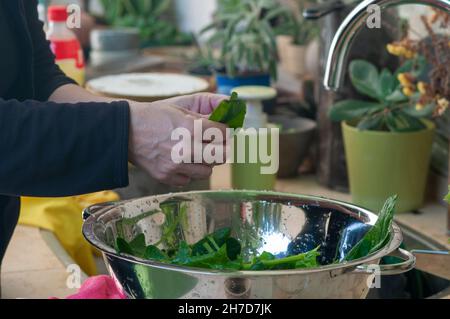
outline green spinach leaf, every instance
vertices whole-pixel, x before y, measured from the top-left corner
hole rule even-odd
[[[317,261],[317,257],[320,256],[319,249],[321,247],[317,247],[317,248],[309,252],[277,259],[275,256],[267,252],[262,253],[260,256],[255,258],[251,264],[243,264],[243,270],[279,270],[286,269],[305,268],[309,267],[310,268],[319,266]]]
[[[231,228],[223,228],[217,230],[213,233],[212,234],[205,237],[201,240],[193,245],[192,248],[192,253],[194,256],[208,253],[208,247],[212,249],[211,245],[213,246],[217,245],[219,247],[223,246],[228,239],[230,238],[231,234]]]
[[[159,261],[166,262],[170,260],[168,256],[158,248],[156,246],[152,245],[151,245],[146,248],[144,256],[144,259],[153,260]]]
[[[135,255],[133,250],[127,241],[122,238],[118,237],[116,240],[116,251],[121,254]]]
[[[249,263],[244,263],[241,256],[242,252],[242,247],[240,242],[231,236],[231,228],[223,228],[217,230],[213,233],[206,236],[201,240],[191,246],[185,241],[181,241],[175,246],[171,246],[166,250],[161,250],[155,245],[146,246],[145,234],[138,234],[130,243],[119,237],[116,241],[116,249],[118,253],[122,253],[145,259],[189,267],[193,267],[220,270],[274,270],[317,267],[318,248],[313,251],[293,256],[278,259],[272,254],[268,252],[264,252],[256,257]],[[179,217],[184,214],[174,215],[174,213],[180,209],[175,204],[170,211],[169,206],[164,205],[163,211],[167,217],[171,219],[169,223],[164,225],[164,237],[172,239],[180,221]],[[163,242],[167,244],[167,239]],[[173,244],[171,239],[169,242]]]
[[[137,257],[143,257],[145,253],[146,249],[145,235],[143,234],[138,234],[129,244],[129,245],[134,253]]]
[[[241,253],[242,248],[240,243],[237,239],[233,238],[228,238],[226,241],[227,255],[230,260],[236,260],[239,256]]]
[[[173,264],[178,264],[185,265],[190,263],[192,258],[191,257],[191,252],[192,252],[190,247],[185,241],[181,241],[179,245],[178,250],[175,256],[172,261]]]
[[[246,111],[246,105],[244,101],[238,99],[237,93],[233,92],[231,98],[228,100],[222,101],[219,105],[214,111],[210,117],[209,120],[225,124],[229,127],[235,129],[242,128],[245,119]]]
[[[227,254],[227,248],[224,244],[219,250],[206,254],[193,257],[186,263],[184,264],[185,266],[202,268],[217,269],[224,269],[225,265],[229,263],[230,261]]]
[[[345,258],[346,261],[350,261],[365,257],[375,252],[384,247],[389,240],[390,236],[390,231],[395,212],[395,208],[397,200],[397,196],[393,196],[388,199],[384,205],[379,215],[376,223],[354,247],[350,251]]]
[[[320,255],[318,248],[314,250],[306,253],[302,255],[302,259],[301,257],[295,264],[295,268],[297,269],[304,268],[313,268],[318,267],[320,266],[317,260],[317,259]]]

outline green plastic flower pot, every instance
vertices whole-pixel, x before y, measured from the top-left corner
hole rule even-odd
[[[426,184],[429,168],[433,138],[436,126],[430,121],[426,121],[427,129],[415,132],[401,133],[374,131],[362,131],[345,122],[342,124],[351,192],[354,203],[375,211],[380,211],[386,199],[396,193],[400,198],[397,205],[397,213],[406,212],[420,208],[423,204]]]

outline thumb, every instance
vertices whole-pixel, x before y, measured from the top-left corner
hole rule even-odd
[[[216,134],[212,134],[213,132],[210,131],[215,130],[213,129],[220,131],[220,133],[224,142],[227,140],[229,134],[231,137],[231,134],[228,129],[229,129],[228,126],[222,123],[211,121],[210,122],[209,117],[210,116],[201,114],[185,109],[180,109],[188,116],[193,118],[195,120],[200,120],[201,122],[202,132],[202,136],[205,136],[205,133],[209,130],[211,134],[207,134],[206,135],[218,135]]]

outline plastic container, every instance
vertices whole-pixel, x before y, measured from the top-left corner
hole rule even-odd
[[[216,82],[217,86],[217,93],[228,95],[230,95],[233,89],[234,88],[242,86],[264,86],[269,87],[270,85],[271,79],[269,74],[262,74],[242,75],[234,77],[230,77],[226,74],[221,73],[217,73],[215,77]]]
[[[55,61],[66,75],[76,81],[80,85],[84,85],[85,81],[85,66],[82,48],[74,32],[68,28],[66,23],[68,16],[66,6],[53,5],[48,7],[48,25],[47,38],[50,42],[52,51],[56,57]]]

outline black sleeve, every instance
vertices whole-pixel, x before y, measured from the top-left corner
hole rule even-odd
[[[38,19],[37,6],[37,0],[28,0],[23,2],[25,7],[25,13],[29,31],[33,47],[33,69],[35,90],[36,94],[35,98],[40,101],[46,101],[55,90],[59,87],[66,84],[76,84],[76,82],[66,76],[55,63],[55,58],[50,48],[50,43],[46,39],[43,27],[43,23]]]
[[[67,196],[123,187],[128,184],[128,147],[129,107],[127,102],[101,103],[56,104],[49,102],[43,103],[32,101],[19,102],[15,100],[7,101],[0,99],[0,194],[14,196],[31,196],[48,197]]]

